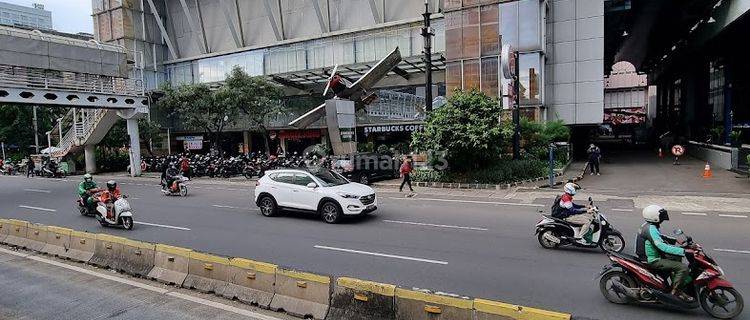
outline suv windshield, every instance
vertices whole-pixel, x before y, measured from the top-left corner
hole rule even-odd
[[[311,175],[312,174],[321,181],[324,187],[328,187],[342,185],[350,182],[337,173],[330,170],[324,169],[316,169],[314,170],[310,170]]]

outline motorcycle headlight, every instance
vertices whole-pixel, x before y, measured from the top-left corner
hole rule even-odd
[[[350,198],[355,199],[359,197],[359,196],[356,195],[343,192],[337,192],[338,195],[344,198]]]

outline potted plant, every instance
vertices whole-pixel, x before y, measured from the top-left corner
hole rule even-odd
[[[740,147],[741,145],[741,140],[740,140],[742,132],[738,130],[735,130],[730,133],[731,146],[734,147]]]

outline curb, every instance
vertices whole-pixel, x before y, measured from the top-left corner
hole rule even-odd
[[[412,186],[442,189],[478,189],[501,190],[507,189],[524,184],[548,180],[550,176],[543,176],[535,178],[517,181],[505,184],[490,184],[468,183],[458,183],[436,182],[412,182]],[[372,183],[372,187],[389,187],[396,188],[400,186],[400,184],[384,183],[377,183]],[[558,178],[564,175],[564,171],[562,172],[555,172],[553,177]]]
[[[570,320],[573,315],[509,304],[502,302],[440,293],[343,277],[335,277],[282,268],[271,264],[234,257],[225,257],[159,244],[145,242],[103,234],[88,233],[72,230],[70,233],[88,234],[93,243],[82,250],[91,253],[88,259],[75,261],[95,265],[128,275],[154,280],[154,273],[161,274],[165,271],[176,273],[181,272],[181,277],[173,277],[175,286],[192,289],[231,299],[236,298],[236,294],[227,294],[227,288],[231,284],[242,289],[248,289],[271,296],[270,306],[271,310],[282,310],[288,314],[302,318],[325,319],[329,312],[339,312],[352,319],[383,319],[382,315],[394,315],[398,319],[433,319],[437,317],[449,319],[472,319],[476,314],[485,313],[500,316],[504,319],[543,319]],[[33,230],[71,230],[10,219],[0,219],[0,243],[13,247],[70,260],[70,257],[46,252],[34,243],[69,246],[74,241],[70,238],[41,236]],[[274,283],[262,287],[249,284],[261,280],[258,273],[274,273]],[[246,269],[233,273],[226,269],[236,261],[238,266],[248,265]],[[164,264],[178,263],[180,259],[185,265],[181,267]],[[180,252],[189,254],[187,259],[178,257]],[[130,246],[135,250],[123,250]],[[138,268],[128,268],[134,264]],[[239,298],[244,303],[249,302]]]

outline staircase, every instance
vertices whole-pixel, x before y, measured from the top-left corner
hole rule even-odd
[[[82,146],[99,143],[114,124],[115,124],[119,117],[116,110],[110,109],[76,109],[72,109],[63,117],[62,122],[63,127],[68,128],[61,140],[57,151],[52,154],[53,157],[62,157],[70,153],[78,151]]]

